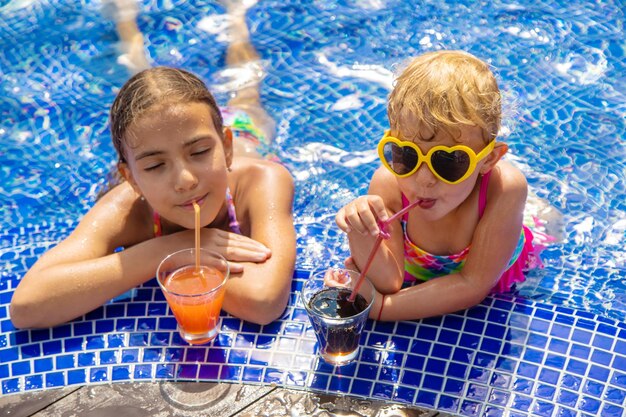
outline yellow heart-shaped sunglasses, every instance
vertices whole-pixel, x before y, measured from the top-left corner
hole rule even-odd
[[[446,146],[436,146],[432,148],[424,155],[415,143],[408,141],[403,141],[391,136],[387,130],[377,147],[379,157],[385,167],[398,177],[402,178],[410,176],[418,170],[422,163],[426,164],[435,177],[448,184],[458,184],[472,175],[479,161],[485,158],[494,148],[495,140],[491,141],[480,153],[476,154],[474,150],[464,145]]]

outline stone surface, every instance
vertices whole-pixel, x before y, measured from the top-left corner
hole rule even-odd
[[[349,417],[422,417],[446,416],[436,412],[379,401],[346,396],[319,394],[311,392],[280,389],[276,389],[237,415],[237,417],[328,417],[336,416]]]
[[[43,391],[17,395],[11,395],[0,398],[0,414],[4,416],[67,417],[138,417],[143,416],[166,417],[234,416],[241,417],[329,417],[337,416],[348,417],[445,417],[444,414],[407,406],[340,395],[332,395],[267,386],[223,383],[181,382],[160,381],[156,382],[103,384]]]
[[[24,417],[34,415],[39,411],[44,409],[59,400],[71,394],[80,389],[80,387],[66,387],[64,388],[14,395],[10,395],[0,396],[0,415],[4,416],[19,417]]]

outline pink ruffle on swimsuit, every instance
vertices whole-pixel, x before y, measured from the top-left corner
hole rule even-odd
[[[461,271],[469,254],[470,246],[456,254],[448,255],[435,255],[425,251],[414,244],[410,239],[407,233],[407,227],[408,213],[406,213],[401,221],[404,235],[405,283],[413,284],[418,281],[423,281]],[[525,272],[533,268],[543,266],[539,257],[539,252],[533,244],[533,234],[528,226],[523,225],[516,248],[506,270],[492,290],[491,293],[499,293],[509,291],[514,284],[525,280]],[[482,177],[479,194],[479,218],[483,217],[487,199],[487,190],[490,176],[490,172]],[[406,197],[402,194],[402,204],[405,208],[409,203]]]

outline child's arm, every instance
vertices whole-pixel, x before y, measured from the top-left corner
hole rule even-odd
[[[387,219],[402,208],[401,197],[397,190],[396,180],[383,169],[378,169],[373,176],[369,189],[369,194],[358,198],[341,209],[336,216],[336,222],[343,231],[347,232],[352,260],[360,270],[364,267],[375,243],[379,232],[378,221]],[[391,237],[382,241],[366,274],[378,291],[384,294],[397,292],[402,287],[404,266],[403,259],[402,227],[399,219],[386,226]]]
[[[151,217],[128,184],[124,183],[107,193],[85,216],[71,235],[42,256],[24,276],[14,293],[11,302],[11,320],[17,328],[47,327],[54,326],[76,318],[102,305],[111,299],[154,277],[159,264],[164,257],[175,251],[193,246],[194,230],[187,230],[157,238],[153,238]],[[243,261],[264,261],[267,256],[265,246],[246,237],[214,229],[203,229],[203,243],[210,249],[219,251],[230,260]],[[241,264],[230,262],[230,268],[235,274],[243,269]],[[126,247],[122,252],[113,253],[117,247]]]
[[[107,193],[85,216],[71,235],[42,256],[23,277],[13,296],[10,307],[12,323],[18,328],[49,327],[71,320],[88,312],[154,276],[159,261],[177,246],[177,237],[166,239],[154,239],[128,247],[149,237],[140,237],[139,227],[130,220],[138,207],[136,196],[130,187],[121,185]],[[117,246],[126,246],[127,250],[117,253],[112,253]]]
[[[253,159],[252,166],[243,171],[236,189],[230,188],[235,192],[234,197],[238,215],[244,212],[244,216],[239,219],[244,233],[249,233],[251,238],[262,243],[271,250],[271,256],[265,262],[253,263],[245,263],[243,273],[232,274],[227,284],[227,293],[223,306],[224,310],[235,316],[255,323],[266,324],[275,320],[282,314],[288,302],[295,263],[296,251],[296,237],[292,213],[294,186],[292,177],[283,166],[266,161]],[[232,174],[238,174],[236,168]]]
[[[505,270],[517,244],[522,226],[523,213],[527,191],[527,183],[522,173],[502,161],[494,170],[490,182],[486,210],[475,230],[467,260],[462,272],[432,279],[428,281],[385,296],[381,320],[410,320],[441,315],[465,309],[479,304],[489,293]],[[378,293],[370,314],[370,318],[377,318],[383,297]]]

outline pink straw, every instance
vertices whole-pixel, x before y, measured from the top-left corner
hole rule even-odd
[[[388,239],[390,236],[386,229],[389,224],[406,213],[420,202],[421,200],[418,199],[393,215],[385,221],[381,221],[378,223],[380,231],[364,267],[361,272],[354,288],[347,300],[349,302],[354,302],[359,289],[368,270],[383,239]]]

